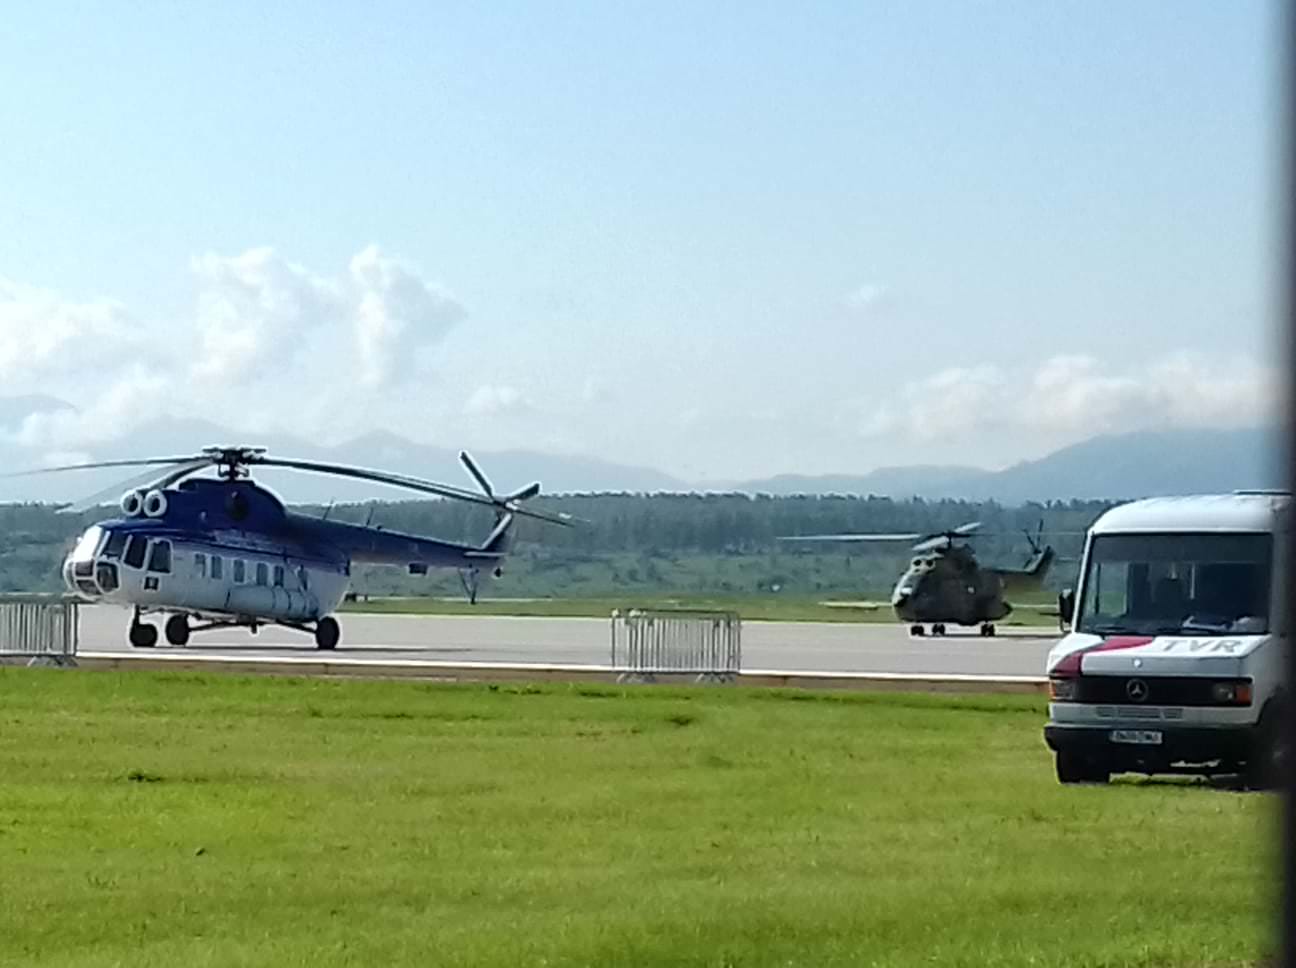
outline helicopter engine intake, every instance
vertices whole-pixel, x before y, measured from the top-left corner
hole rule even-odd
[[[123,494],[120,500],[120,506],[123,513],[128,517],[135,517],[142,513],[144,504],[144,494],[136,489]]]
[[[148,492],[143,499],[142,504],[143,513],[148,517],[157,518],[165,514],[168,502],[164,491],[155,489]]]

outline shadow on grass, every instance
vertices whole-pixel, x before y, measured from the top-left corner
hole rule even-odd
[[[1190,775],[1148,775],[1133,773],[1113,774],[1113,782],[1122,786],[1154,788],[1158,789],[1171,788],[1194,789],[1223,792],[1263,794],[1269,791],[1248,786],[1242,774],[1222,774],[1206,776]]]

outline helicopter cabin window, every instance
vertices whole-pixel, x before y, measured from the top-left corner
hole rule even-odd
[[[268,584],[268,579],[269,573],[267,564],[263,562],[257,562],[255,568],[255,583],[260,586],[264,586]]]
[[[193,571],[195,577],[202,578],[206,578],[207,568],[207,558],[205,553],[195,552],[193,559],[194,564]]]
[[[139,569],[143,567],[147,549],[147,539],[138,535],[133,535],[128,541],[124,556],[124,563],[130,567]]]
[[[283,587],[284,585],[285,573],[284,566],[280,565],[275,565],[273,573],[273,584],[277,587]]]
[[[171,569],[171,543],[166,540],[155,540],[152,544],[148,567],[149,571],[160,573],[169,573]]]
[[[233,559],[233,581],[237,584],[242,584],[245,580],[245,571],[246,565],[244,559]]]
[[[212,555],[211,560],[210,577],[214,580],[223,580],[223,558],[218,555]]]

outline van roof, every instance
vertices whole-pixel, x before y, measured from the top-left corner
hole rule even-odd
[[[1277,516],[1290,505],[1290,496],[1279,491],[1251,492],[1224,494],[1148,498],[1117,506],[1102,514],[1090,528],[1093,533],[1145,532],[1274,531],[1278,528]]]

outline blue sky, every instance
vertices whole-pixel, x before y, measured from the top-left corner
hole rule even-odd
[[[1254,421],[1268,412],[1275,229],[1277,8],[1261,3],[513,4],[40,5],[10,12],[0,42],[0,303],[0,330],[56,332],[106,348],[89,372],[78,354],[50,348],[0,365],[12,391],[47,390],[81,405],[84,415],[10,429],[35,449],[89,451],[100,436],[160,413],[204,415],[241,430],[282,429],[331,440],[380,425],[432,443],[598,453],[696,478],[857,469],[909,461],[1005,464],[1106,429]]]

